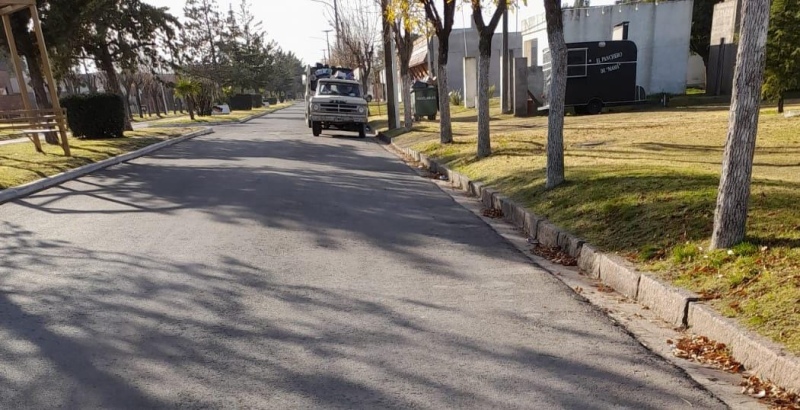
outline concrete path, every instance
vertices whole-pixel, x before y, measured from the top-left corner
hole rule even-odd
[[[0,408],[105,408],[217,408],[306,409],[310,408],[641,409],[723,408],[721,404],[690,382],[684,375],[649,352],[599,312],[576,298],[568,288],[530,263],[477,218],[372,141],[327,134],[313,138],[298,106],[244,124],[226,126],[217,132],[0,207]]]

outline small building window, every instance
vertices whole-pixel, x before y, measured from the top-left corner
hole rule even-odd
[[[569,49],[567,55],[567,77],[585,77],[587,74],[587,49]]]

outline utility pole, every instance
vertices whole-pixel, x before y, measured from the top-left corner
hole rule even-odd
[[[502,17],[502,52],[501,75],[501,108],[503,113],[506,114],[511,113],[511,89],[510,78],[511,68],[509,62],[508,26],[508,12],[507,8]]]
[[[383,32],[383,41],[386,87],[386,95],[388,118],[388,129],[398,129],[399,127],[395,83],[396,72],[395,71],[393,50],[394,50],[393,36],[391,23],[388,19],[387,14],[389,0],[381,0],[381,5]]]
[[[338,4],[338,0],[333,0],[334,9],[335,25],[337,45],[340,37],[340,31],[339,33],[340,28],[339,21]]]
[[[327,50],[329,58],[330,58],[331,54],[329,38],[329,33],[333,30],[329,29],[327,30],[323,30],[324,33],[325,31],[326,36]],[[338,26],[338,23],[337,24]]]

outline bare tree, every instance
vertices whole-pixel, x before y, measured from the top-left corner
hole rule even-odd
[[[353,66],[358,67],[361,75],[361,81],[365,94],[369,86],[375,60],[375,44],[380,40],[381,32],[380,18],[365,11],[373,6],[373,0],[349,0],[346,4],[340,5],[338,14],[340,27],[338,41],[339,49],[353,60]]]
[[[750,187],[760,108],[761,87],[765,69],[767,35],[769,22],[770,0],[744,0],[742,11],[742,28],[740,32],[729,120],[729,129],[724,153],[721,178],[718,193],[711,244],[712,248],[728,248],[742,241],[745,236]]]
[[[419,11],[416,2],[410,3],[399,1],[395,1],[390,10],[398,57],[399,69],[401,76],[401,84],[403,96],[404,120],[403,128],[407,131],[411,131],[412,125],[411,90],[410,61],[414,46],[415,35],[421,20]]]
[[[551,59],[550,81],[548,96],[549,111],[548,118],[547,153],[546,178],[546,188],[550,189],[559,185],[565,181],[564,160],[564,148],[563,137],[566,83],[567,79],[567,48],[564,37],[563,28],[563,15],[560,0],[544,0],[548,37],[549,48]]]
[[[450,104],[448,96],[448,88],[447,67],[449,52],[449,38],[453,27],[456,4],[456,0],[442,0],[441,13],[435,4],[435,0],[420,0],[423,4],[428,21],[433,27],[439,43],[437,63],[437,77],[439,97],[440,123],[440,140],[443,144],[453,142],[450,112]]]
[[[482,158],[491,155],[490,129],[489,94],[489,71],[490,67],[492,38],[501,18],[507,9],[509,3],[505,0],[497,1],[496,8],[488,24],[484,22],[482,0],[471,0],[474,21],[479,35],[479,60],[478,93],[478,136],[477,157]]]

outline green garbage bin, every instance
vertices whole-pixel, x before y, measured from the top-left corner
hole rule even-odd
[[[414,119],[418,122],[422,117],[426,117],[430,120],[436,120],[436,116],[438,111],[437,88],[435,87],[427,87],[423,88],[415,88],[412,90],[414,109]]]

